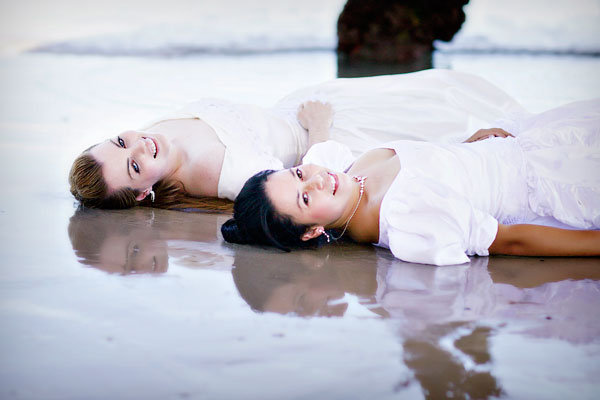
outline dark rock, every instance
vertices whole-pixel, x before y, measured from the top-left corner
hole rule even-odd
[[[343,60],[368,60],[389,63],[412,63],[423,64],[422,60],[427,59],[433,49],[433,41],[437,39],[449,42],[465,20],[465,15],[462,8],[469,0],[348,0],[338,20],[338,55]]]
[[[355,58],[351,59],[342,54],[338,54],[337,63],[337,76],[341,78],[361,77],[381,75],[407,73],[432,68],[432,56],[431,52],[427,52],[417,59],[405,62],[386,62],[374,60],[368,60]]]

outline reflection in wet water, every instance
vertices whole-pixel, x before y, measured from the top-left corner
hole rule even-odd
[[[169,265],[169,257],[177,259],[179,265],[194,267],[217,267],[221,264],[226,264],[229,259],[227,250],[223,248],[217,234],[220,219],[213,215],[185,213],[145,208],[140,207],[132,210],[104,210],[78,209],[70,219],[68,229],[69,236],[74,251],[81,263],[112,273],[128,274],[139,273],[166,273]]]
[[[546,259],[501,257],[472,259],[469,265],[441,268],[399,262],[384,252],[366,248],[349,251],[348,245],[335,248],[303,252],[297,257],[275,252],[269,253],[267,265],[264,256],[251,250],[237,249],[232,274],[240,294],[254,310],[306,316],[343,316],[348,305],[344,300],[352,295],[375,316],[390,317],[404,350],[403,363],[411,369],[426,398],[484,398],[504,396],[506,392],[494,374],[494,362],[490,347],[495,335],[516,328],[520,335],[565,340],[574,343],[590,343],[600,338],[600,321],[597,317],[600,306],[600,270],[598,259]],[[400,391],[411,384],[411,380],[399,382],[396,389]]]
[[[505,257],[473,258],[469,264],[451,267],[433,267],[399,262],[385,250],[351,244],[338,244],[321,249],[286,253],[271,249],[224,244],[217,232],[223,217],[209,214],[192,214],[140,208],[122,211],[77,210],[70,220],[68,230],[71,243],[80,263],[112,273],[125,274],[160,274],[168,272],[169,262],[191,268],[231,269],[233,281],[241,298],[255,311],[303,317],[338,317],[385,320],[403,350],[400,361],[413,375],[398,377],[394,392],[412,391],[416,384],[425,398],[486,398],[512,395],[502,380],[497,358],[503,355],[494,351],[494,343],[515,335],[521,342],[529,338],[550,340],[543,345],[550,354],[562,343],[598,345],[600,334],[600,263],[598,259],[524,258]],[[516,352],[525,350],[517,345]]]
[[[86,210],[79,210],[71,217],[68,229],[69,236],[74,250],[80,261],[84,264],[96,267],[107,272],[124,274],[140,272],[147,273],[159,273],[166,272],[168,268],[168,259],[165,240],[161,240],[158,230],[152,229],[154,222],[153,212],[139,208],[130,212],[118,211]]]
[[[346,294],[355,296],[359,303],[376,314],[386,314],[376,303],[375,295],[377,288],[376,273],[378,257],[371,247],[344,245],[326,249],[299,251],[291,254],[266,249],[262,253],[248,247],[236,247],[234,266],[232,273],[235,284],[242,298],[256,311],[269,311],[284,314],[292,313],[299,316],[343,316],[347,309],[348,304],[345,299]],[[351,252],[347,251],[350,246],[354,247]]]
[[[505,394],[498,381],[491,371],[489,341],[492,331],[490,327],[482,326],[471,329],[460,323],[456,323],[436,327],[424,337],[410,337],[405,339],[403,346],[405,351],[404,362],[414,372],[414,376],[420,383],[426,398],[437,399],[450,397],[459,399],[468,398],[480,398],[498,397]]]
[[[254,310],[306,316],[321,315],[343,315],[347,305],[343,300],[347,295],[355,296],[361,304],[378,316],[390,317],[406,322],[404,331],[413,335],[420,334],[434,324],[501,318],[532,320],[536,322],[530,331],[540,336],[556,336],[576,342],[590,342],[600,334],[600,321],[595,321],[596,310],[600,307],[599,260],[591,258],[587,259],[485,257],[473,258],[469,264],[446,268],[438,268],[401,262],[391,258],[387,252],[349,245],[289,254],[267,250],[268,256],[250,248],[236,248],[233,277],[240,294]]]
[[[417,265],[392,263],[378,268],[379,282],[377,300],[394,318],[409,322],[404,329],[409,333],[424,331],[432,324],[457,321],[504,320],[521,321],[523,332],[539,337],[552,337],[564,339],[574,343],[589,343],[600,335],[600,322],[596,317],[600,308],[600,281],[600,272],[598,259],[536,259],[532,258],[482,257],[472,259],[470,264],[448,268],[421,268]]]

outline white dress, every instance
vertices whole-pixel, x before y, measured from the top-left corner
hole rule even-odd
[[[506,224],[527,223],[585,229],[600,229],[600,100],[574,103],[536,115],[501,123],[518,138],[494,138],[467,144],[444,144],[409,141],[396,141],[384,145],[396,151],[402,167],[381,202],[378,246],[389,248],[397,258],[411,262],[440,265],[461,264],[469,261],[467,255],[486,255],[497,233],[498,223]],[[323,160],[335,160],[340,163],[335,169],[343,169],[348,165],[349,151],[342,146],[331,141],[313,147],[304,160],[318,164]]]
[[[469,74],[447,70],[428,70],[413,73],[375,77],[338,79],[299,90],[279,101],[273,108],[267,109],[251,105],[236,104],[216,99],[207,99],[189,104],[181,110],[152,123],[170,119],[199,118],[212,127],[226,148],[223,165],[218,185],[218,197],[234,200],[248,178],[260,170],[287,168],[298,164],[306,152],[308,140],[307,132],[299,124],[296,117],[298,106],[306,100],[320,100],[332,103],[334,114],[331,138],[348,146],[355,155],[360,155],[367,148],[398,139],[450,142],[458,142],[467,138],[478,129],[488,127],[495,120],[525,113],[524,109],[504,92],[481,78]]]

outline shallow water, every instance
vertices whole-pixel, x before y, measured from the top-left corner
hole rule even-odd
[[[63,398],[82,399],[254,398],[258,399],[477,398],[502,396],[512,398],[597,398],[600,369],[600,263],[599,259],[474,258],[470,265],[445,268],[411,265],[393,259],[387,251],[365,246],[339,244],[324,249],[285,254],[272,250],[224,244],[218,232],[225,216],[140,209],[118,212],[77,212],[65,178],[72,158],[82,149],[112,133],[143,125],[146,121],[200,96],[213,96],[266,105],[295,88],[335,77],[336,61],[333,52],[303,54],[194,57],[182,59],[108,58],[28,54],[0,59],[0,167],[3,189],[0,198],[0,398],[17,399]],[[436,61],[442,66],[479,73],[496,83],[534,110],[599,95],[598,58],[574,57],[452,54]]]
[[[64,216],[63,200],[50,200],[48,205],[57,212],[37,215],[31,226],[3,225],[3,242],[13,246],[4,250],[2,285],[1,330],[3,365],[1,372],[2,398],[162,398],[441,398],[479,398],[504,395],[513,398],[562,398],[577,389],[579,398],[594,398],[597,390],[600,319],[600,263],[597,259],[476,258],[467,266],[440,268],[410,264],[395,260],[387,251],[351,244],[337,244],[324,249],[288,254],[273,250],[223,244],[217,230],[226,216],[143,209],[124,211],[80,211]]]

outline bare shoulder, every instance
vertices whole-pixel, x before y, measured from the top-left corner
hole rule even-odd
[[[193,142],[194,139],[202,141],[202,144],[213,142],[220,142],[220,139],[214,129],[208,124],[202,120],[197,118],[182,118],[180,119],[169,119],[161,121],[152,126],[148,131],[164,134],[168,136],[181,138]]]
[[[378,148],[369,151],[360,156],[354,163],[352,169],[361,170],[386,161],[396,156],[396,154],[394,150],[386,148]]]

